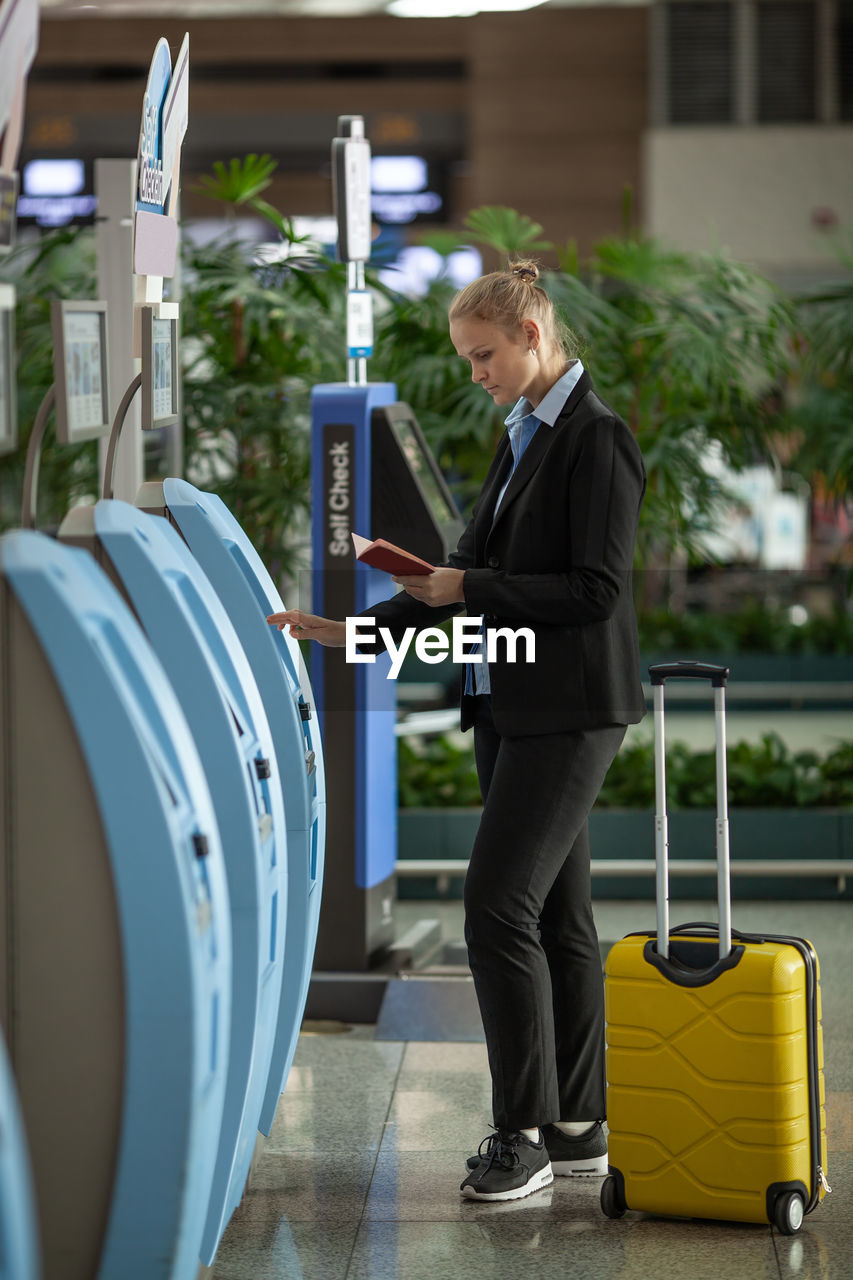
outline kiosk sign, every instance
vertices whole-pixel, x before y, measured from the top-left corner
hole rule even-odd
[[[137,275],[167,277],[174,275],[177,249],[177,197],[179,185],[180,150],[188,119],[189,40],[186,34],[173,71],[168,41],[159,39],[151,64],[144,98],[137,167],[137,193],[134,221],[134,270]]]
[[[38,44],[39,14],[38,0],[0,0],[0,137],[2,144],[0,151],[0,253],[10,250],[14,239],[18,184],[16,168],[22,135],[26,78],[36,54]]]

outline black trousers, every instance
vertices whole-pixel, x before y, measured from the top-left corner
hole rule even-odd
[[[496,1127],[515,1130],[560,1121],[604,1119],[605,1113],[603,972],[591,904],[588,816],[627,728],[622,725],[566,733],[507,738],[495,731],[488,696],[476,697],[475,754],[484,807],[465,882],[466,942],[485,1033],[493,1090],[493,1120]]]

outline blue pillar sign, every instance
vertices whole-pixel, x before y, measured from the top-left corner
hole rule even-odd
[[[26,78],[35,56],[38,44],[39,18],[39,0],[1,0],[0,5],[0,145],[0,253],[7,252],[14,243],[18,189],[18,176],[16,169],[22,135]]]
[[[181,143],[186,131],[188,115],[189,40],[186,34],[173,71],[170,49],[166,38],[159,39],[151,64],[144,98],[137,167],[137,192],[134,221],[134,270],[137,275],[160,278],[173,276],[175,271],[178,231],[176,215]]]

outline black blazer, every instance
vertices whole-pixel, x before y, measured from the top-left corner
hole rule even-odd
[[[594,393],[589,374],[584,371],[553,427],[541,424],[526,449],[493,520],[495,501],[513,465],[508,433],[502,437],[469,522],[447,564],[464,570],[465,608],[470,615],[484,614],[487,627],[531,628],[535,635],[535,662],[507,662],[505,646],[499,641],[497,659],[489,665],[494,725],[500,733],[511,737],[638,722],[645,713],[631,575],[638,521],[645,488],[645,472],[639,447],[625,422]],[[426,627],[462,611],[459,604],[434,609],[402,593],[363,612],[398,638],[407,626]],[[462,728],[471,726],[473,699],[462,696]]]

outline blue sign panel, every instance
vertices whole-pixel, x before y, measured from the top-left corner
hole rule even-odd
[[[397,852],[397,809],[396,686],[387,678],[388,658],[383,653],[374,664],[332,664],[319,645],[312,657],[312,670],[329,757],[335,759],[334,777],[342,827],[335,849],[344,848],[348,828],[353,849],[348,872],[356,888],[368,890],[393,875]],[[313,612],[333,618],[351,617],[394,592],[388,575],[354,562],[351,532],[372,537],[371,452],[371,416],[374,409],[396,401],[394,384],[329,384],[312,389],[312,510]],[[331,742],[325,717],[332,710],[339,731]]]

